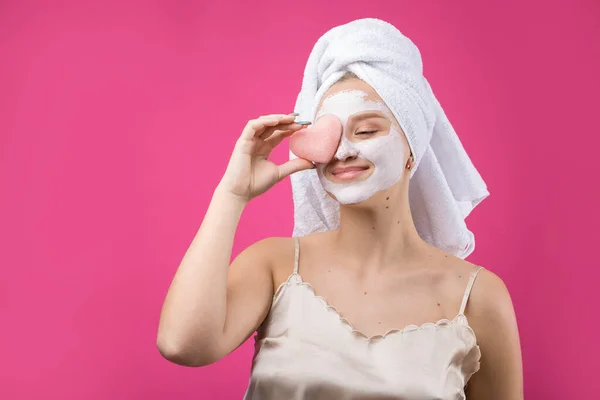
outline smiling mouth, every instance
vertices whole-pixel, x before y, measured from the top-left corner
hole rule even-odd
[[[331,176],[336,180],[340,181],[344,181],[353,180],[359,177],[369,170],[369,167],[365,166],[366,167],[351,167],[335,168],[331,170]]]

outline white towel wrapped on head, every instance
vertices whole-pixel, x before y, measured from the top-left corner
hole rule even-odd
[[[381,20],[368,18],[357,20],[331,29],[318,40],[309,56],[295,110],[302,120],[314,121],[318,105],[324,93],[347,72],[351,72],[373,87],[392,112],[405,133],[415,161],[409,185],[410,208],[417,231],[424,240],[451,254],[464,258],[474,250],[474,236],[465,225],[465,218],[489,193],[485,183],[471,161],[424,76],[420,53],[415,44],[392,25]],[[294,204],[294,237],[339,228],[339,204],[325,193],[315,170],[307,170],[291,175]],[[290,158],[297,157],[290,151]]]

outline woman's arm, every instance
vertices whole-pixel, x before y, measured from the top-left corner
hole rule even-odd
[[[294,115],[267,115],[248,122],[236,144],[225,173],[215,192],[203,221],[180,265],[169,288],[161,312],[157,338],[157,345],[161,354],[172,362],[189,366],[201,366],[215,362],[235,349],[256,330],[267,314],[273,294],[273,285],[270,260],[273,240],[262,241],[245,250],[229,265],[235,233],[243,210],[250,199],[260,195],[287,176],[295,172],[314,167],[308,160],[295,159],[278,166],[267,159],[272,151],[283,139],[304,127],[294,122]]]
[[[236,199],[217,191],[213,197],[204,220],[185,255],[173,279],[162,308],[157,339],[158,349],[163,356],[174,363],[189,366],[202,366],[215,362],[235,349],[258,327],[268,310],[272,294],[272,275],[263,250],[268,241],[259,242],[244,250],[229,267],[234,235],[243,207]]]
[[[467,311],[470,324],[476,333],[482,356],[480,370],[472,376],[467,386],[467,399],[472,400],[523,400],[523,377],[521,353],[519,335],[515,313],[510,295],[504,283],[498,276],[487,270],[482,270],[478,276],[470,296]]]

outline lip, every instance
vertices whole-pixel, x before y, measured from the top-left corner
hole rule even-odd
[[[337,180],[344,181],[356,179],[358,177],[368,170],[370,168],[367,166],[350,166],[346,167],[339,167],[333,168],[330,172],[333,177]]]

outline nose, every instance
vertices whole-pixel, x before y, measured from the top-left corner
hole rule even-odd
[[[347,139],[343,137],[337,151],[336,152],[334,158],[340,161],[344,161],[348,159],[356,158],[359,154],[359,152]]]

